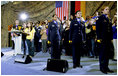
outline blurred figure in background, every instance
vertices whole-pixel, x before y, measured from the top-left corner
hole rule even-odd
[[[88,24],[86,28],[86,38],[87,40],[86,41],[87,45],[90,58],[93,58],[95,55],[94,51],[95,45],[95,40],[96,34],[95,36],[96,31],[93,30],[93,27],[94,19],[90,19]]]
[[[34,38],[35,30],[33,27],[33,26],[32,22],[28,22],[27,27],[25,30],[25,33],[27,33],[26,40],[28,47],[28,51],[30,56],[33,57],[34,55],[34,40],[33,42]]]
[[[22,39],[23,45],[22,45],[24,53],[25,56],[26,54],[26,35],[28,34],[24,33],[27,26],[27,23],[24,22],[23,24],[22,31],[23,31],[22,35]]]
[[[63,43],[65,50],[65,55],[69,56],[67,55],[71,56],[72,54],[72,49],[70,45],[72,44],[69,44],[68,40],[69,42],[69,33],[70,25],[70,21],[68,19],[66,22],[66,26],[63,32],[62,37]]]
[[[113,40],[114,52],[114,56],[113,61],[117,61],[117,12],[114,16],[112,23],[113,25],[112,24],[113,36]]]
[[[19,26],[19,20],[15,20],[15,23],[12,28],[11,31],[16,30],[20,30],[19,27],[23,28],[21,26],[20,24]],[[16,48],[15,47],[15,43],[14,39],[16,38],[13,37],[16,37],[14,36],[18,34],[12,33],[11,32],[12,40],[12,49]]]
[[[47,52],[47,39],[46,28],[46,24],[44,22],[42,25],[41,33],[40,31],[42,43],[42,52],[45,53]]]
[[[36,52],[40,52],[41,51],[41,47],[39,41],[41,37],[40,33],[41,29],[41,27],[39,27],[40,21],[37,21],[35,25],[35,32],[36,30],[34,38],[34,43],[36,50]]]
[[[22,40],[21,36],[21,33],[19,32],[13,32],[12,34],[11,32],[12,40],[13,44],[11,45],[14,47],[12,47],[14,50],[14,54],[12,54],[16,56],[17,54],[21,54],[21,48],[22,50],[21,45],[22,43],[21,38]],[[15,23],[12,28],[11,31],[17,31],[15,30],[20,31],[22,30],[22,25],[19,25],[19,20],[15,20]],[[19,44],[19,45],[18,46],[18,44]]]
[[[71,22],[74,18],[73,15],[70,15],[70,20]]]

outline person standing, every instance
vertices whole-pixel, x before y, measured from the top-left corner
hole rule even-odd
[[[71,22],[74,18],[73,15],[70,15],[70,20]]]
[[[114,16],[113,21],[112,32],[113,30],[113,40],[114,52],[114,56],[113,61],[117,61],[117,12]]]
[[[73,68],[80,67],[82,68],[82,65],[80,65],[80,59],[81,55],[82,45],[83,39],[82,41],[83,35],[83,26],[81,24],[83,23],[82,18],[82,12],[80,11],[78,11],[75,13],[76,19],[72,20],[70,26],[69,40],[69,43],[72,43],[72,49],[73,63]]]
[[[109,66],[109,60],[110,52],[112,41],[113,37],[112,39],[113,35],[112,37],[113,33],[112,35],[112,25],[109,20],[108,16],[109,12],[109,8],[110,7],[106,6],[102,8],[102,14],[96,22],[96,27],[97,41],[99,44],[100,49],[99,50],[99,59],[100,71],[103,73],[107,74],[109,72],[113,73],[113,71],[109,69],[108,64]]]
[[[34,55],[34,44],[33,46],[34,42],[33,44],[34,40],[33,42],[34,38],[35,29],[33,27],[32,22],[30,22],[26,25],[28,26],[25,30],[24,32],[27,33],[26,40],[28,47],[28,51],[30,56],[33,57]]]
[[[23,45],[22,44],[24,55],[26,55],[26,34],[24,32],[27,26],[27,23],[24,22],[23,24],[22,31],[23,31],[22,36],[22,43]]]
[[[41,27],[39,27],[40,21],[37,21],[35,25],[35,32],[36,30],[34,37],[34,43],[36,50],[36,52],[40,52],[41,50],[40,42],[39,41],[41,37],[40,33],[41,31]]]
[[[47,51],[47,38],[46,29],[46,25],[44,24],[43,23],[42,28],[40,34],[41,34],[42,46],[42,52],[46,53]]]
[[[88,48],[88,50],[90,58],[93,58],[95,55],[94,48],[95,42],[95,38],[96,36],[95,35],[96,31],[94,31],[92,26],[93,26],[94,19],[90,19],[88,24],[86,28],[86,41]]]
[[[70,21],[68,19],[66,22],[66,26],[62,34],[62,38],[64,47],[65,49],[65,55],[70,56],[72,55],[72,51],[71,44],[69,44],[68,40],[69,42],[69,33],[70,25]]]
[[[11,34],[13,42],[13,48],[15,48],[14,50],[14,54],[12,54],[16,56],[17,54],[21,54],[21,33],[19,32],[14,32],[12,33]],[[13,25],[13,29],[12,27],[11,31],[17,31],[15,30],[20,31],[21,31],[22,27],[23,26],[18,24],[20,23],[19,20],[15,20],[15,25]],[[18,44],[19,44],[19,45],[18,46]],[[16,47],[14,47],[14,46],[15,46]]]
[[[12,28],[11,31],[15,30],[21,30],[22,26],[23,25],[19,25],[19,20],[15,20],[15,23]],[[16,48],[15,47],[15,35],[19,36],[21,34],[17,33],[11,33],[12,39],[12,49]],[[20,26],[20,29],[19,28]]]
[[[51,59],[60,59],[60,53],[59,46],[60,36],[58,24],[56,20],[57,20],[57,15],[55,14],[51,17],[53,17],[53,21],[49,23],[48,28],[48,44],[51,44]]]

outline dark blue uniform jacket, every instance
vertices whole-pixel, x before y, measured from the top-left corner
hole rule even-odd
[[[58,31],[59,33],[58,24],[55,24],[53,21],[49,23],[48,28],[48,40],[52,42],[57,41],[59,41],[59,36]]]
[[[69,40],[72,40],[73,43],[81,43],[84,39],[85,41],[85,27],[84,22],[78,22],[77,19],[75,19],[71,21],[70,27]]]
[[[112,26],[112,25],[109,20],[105,15],[101,15],[97,21],[96,22],[96,27],[97,39],[101,39],[102,41],[111,40],[113,39]]]

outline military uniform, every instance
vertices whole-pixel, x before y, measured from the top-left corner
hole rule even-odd
[[[103,14],[103,16],[102,14],[96,22],[96,29],[97,39],[101,41],[99,45],[100,49],[99,52],[99,56],[100,70],[105,73],[108,72],[109,68],[108,67],[110,54],[111,49],[110,51],[111,47],[111,41],[113,36],[112,35],[112,25],[109,20],[107,16]]]
[[[60,59],[60,52],[59,47],[60,35],[57,21],[53,21],[49,23],[48,28],[48,41],[52,42],[51,43],[51,58],[54,59]]]
[[[83,26],[82,25],[82,21],[81,23],[80,19],[75,19],[71,21],[70,27],[69,40],[72,40],[72,50],[73,62],[74,66],[80,66],[80,59],[82,47],[83,36],[85,35],[85,29],[84,31],[82,30],[86,28]],[[83,34],[83,32],[84,32],[84,33]]]

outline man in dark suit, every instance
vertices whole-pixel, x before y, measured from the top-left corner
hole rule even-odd
[[[102,9],[102,13],[103,13],[96,22],[96,29],[97,37],[97,41],[99,44],[100,49],[99,52],[99,59],[100,67],[100,71],[106,74],[108,73],[106,72],[112,72],[110,73],[114,72],[108,68],[109,63],[109,59],[110,55],[112,38],[113,37],[112,34],[112,25],[109,20],[108,16],[109,12],[109,7],[105,7]]]
[[[83,38],[85,34],[85,29],[84,31],[82,30],[86,28],[83,26],[84,22],[83,23],[82,19],[81,15],[82,17],[81,12],[81,11],[78,11],[75,13],[76,19],[72,20],[70,26],[69,40],[69,43],[72,43],[72,49],[73,63],[73,68],[79,67],[83,68],[82,67],[80,64],[80,60],[82,47]]]
[[[54,59],[60,59],[60,52],[59,47],[60,35],[59,31],[58,22],[56,21],[57,19],[57,17],[55,13],[52,17],[53,17],[53,18],[52,22],[49,23],[48,28],[48,44],[51,44],[51,58]]]

